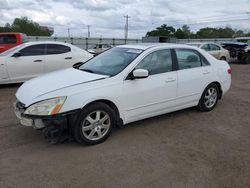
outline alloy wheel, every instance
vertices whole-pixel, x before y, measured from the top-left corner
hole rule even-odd
[[[214,88],[212,87],[208,89],[205,94],[204,101],[205,105],[207,108],[211,108],[216,104],[218,95],[217,92],[218,91]]]
[[[87,115],[82,124],[82,132],[84,136],[88,139],[92,141],[98,140],[102,138],[106,135],[110,128],[111,124],[111,120],[109,115],[104,111],[99,110],[93,112],[88,115]]]

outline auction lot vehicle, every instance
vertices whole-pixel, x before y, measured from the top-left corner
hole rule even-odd
[[[230,56],[229,51],[225,49],[221,46],[215,43],[198,42],[194,43],[187,43],[187,45],[195,46],[202,49],[206,51],[210,54],[216,58],[220,60],[224,60],[228,62],[230,60]]]
[[[92,54],[97,55],[113,47],[113,46],[109,44],[105,44],[101,43],[102,44],[97,44],[93,49],[89,49],[88,52]]]
[[[229,51],[231,58],[245,64],[250,64],[250,37],[238,37],[240,38],[236,38],[231,42],[225,42],[221,43],[222,46]]]
[[[18,90],[16,94],[15,113],[20,120],[21,124],[43,130],[46,137],[52,140],[59,140],[65,135],[69,135],[79,142],[89,144],[97,144],[102,142],[108,138],[115,126],[121,126],[136,121],[178,110],[195,106],[202,111],[211,111],[216,105],[218,100],[229,90],[231,83],[231,69],[227,62],[215,59],[214,57],[202,50],[188,45],[168,44],[142,44],[132,45],[124,45],[112,48],[93,58],[84,64],[38,77],[24,83]]]
[[[73,64],[86,61],[93,57],[93,55],[84,50],[70,44],[59,42],[49,42],[44,41],[42,42],[28,42],[15,47],[8,50],[0,54],[0,84],[14,83],[23,82],[27,80],[40,75],[46,73],[60,69],[71,67]]]
[[[0,53],[1,53],[7,50],[23,43],[28,42],[28,36],[27,38],[26,34],[15,32],[1,32],[0,35]]]

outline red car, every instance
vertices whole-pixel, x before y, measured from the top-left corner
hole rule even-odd
[[[0,53],[1,53],[5,51],[18,45],[28,41],[28,38],[26,34],[15,32],[1,32],[0,35]]]

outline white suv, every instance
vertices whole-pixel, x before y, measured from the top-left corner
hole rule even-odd
[[[135,45],[124,45],[113,48],[93,58],[84,64],[45,75],[26,82],[19,88],[16,94],[17,100],[15,107],[16,114],[21,120],[21,124],[28,126],[32,126],[37,129],[43,129],[45,134],[54,141],[68,134],[80,143],[94,144],[101,143],[110,136],[112,130],[116,125],[121,126],[135,121],[182,109],[190,107],[196,106],[202,111],[209,111],[214,108],[218,100],[227,92],[230,87],[231,81],[231,70],[227,62],[218,60],[202,50],[187,45],[167,44],[137,44]]]

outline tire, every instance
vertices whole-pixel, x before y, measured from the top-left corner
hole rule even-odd
[[[213,110],[217,103],[220,95],[219,90],[216,84],[212,83],[213,84],[209,84],[204,91],[200,99],[198,106],[197,106],[199,110],[203,112],[207,112]]]
[[[80,114],[76,123],[73,127],[73,135],[77,142],[86,144],[91,145],[98,144],[103,142],[111,135],[113,127],[114,127],[115,119],[115,114],[113,110],[107,105],[104,103],[100,102],[96,102],[96,103],[91,104],[83,109]]]
[[[250,53],[248,53],[244,55],[243,60],[242,60],[244,64],[250,64]]]
[[[226,57],[223,56],[219,59],[222,60],[226,61]]]

